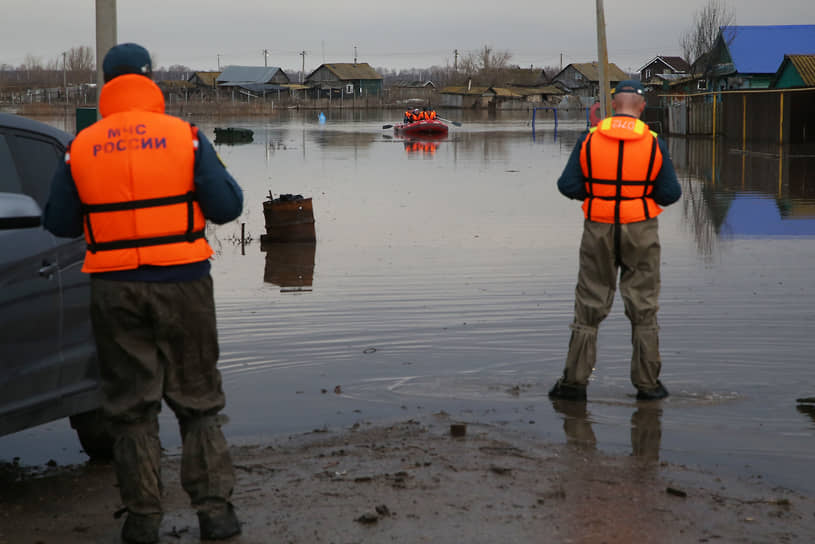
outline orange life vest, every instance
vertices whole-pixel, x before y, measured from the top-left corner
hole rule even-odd
[[[658,215],[663,211],[649,195],[653,192],[653,183],[661,168],[663,160],[656,134],[650,131],[645,123],[635,118],[623,116],[613,116],[602,120],[597,126],[591,129],[581,148],[580,161],[583,173],[586,178],[586,189],[588,196],[583,203],[585,218],[595,222],[610,223],[629,223],[643,221]]]
[[[164,97],[157,85],[145,76],[130,74],[117,77],[104,85],[100,98],[100,109],[103,119],[81,131],[72,143],[66,157],[81,200],[87,249],[82,272],[91,273],[135,269],[143,265],[165,266],[192,263],[208,259],[214,253],[204,237],[205,218],[194,196],[194,170],[195,150],[198,146],[197,129],[183,120],[164,114]]]

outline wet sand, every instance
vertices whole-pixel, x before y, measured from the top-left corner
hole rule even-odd
[[[579,432],[569,444],[551,444],[514,431],[472,422],[455,421],[441,412],[424,421],[408,420],[387,424],[359,424],[347,429],[317,431],[276,438],[265,443],[232,447],[239,481],[233,498],[243,524],[243,534],[228,541],[235,543],[400,543],[453,542],[481,543],[518,542],[625,543],[634,542],[810,542],[815,522],[815,499],[763,483],[760,477],[738,479],[664,462],[646,455],[607,455],[580,441]],[[120,505],[110,465],[88,464],[48,468],[38,477],[6,465],[0,473],[0,544],[44,543],[118,543],[121,520],[112,517]],[[166,513],[161,530],[161,543],[197,543],[197,519],[187,503],[178,481],[179,455],[166,454],[163,462]],[[454,438],[450,432],[452,424],[465,423],[466,435]]]

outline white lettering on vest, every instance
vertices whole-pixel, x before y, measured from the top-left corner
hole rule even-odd
[[[612,121],[612,128],[619,128],[627,130],[634,130],[636,125],[636,120],[632,119],[623,119],[613,118]]]

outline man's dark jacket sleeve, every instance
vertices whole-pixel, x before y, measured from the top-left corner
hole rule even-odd
[[[571,153],[567,163],[557,183],[559,191],[565,196],[571,199],[584,200],[588,195],[585,188],[585,180],[580,163],[580,153],[582,145],[588,134],[584,133],[578,139]]]
[[[208,139],[199,131],[198,135],[199,147],[196,157],[195,170],[195,189],[197,199],[204,215],[209,220],[219,225],[235,219],[241,214],[243,206],[243,194],[242,190],[221,161]]]
[[[218,157],[212,145],[204,135],[198,132],[199,147],[195,157],[194,178],[196,196],[204,216],[215,223],[222,224],[237,218],[242,213],[243,203],[243,195],[242,190]],[[43,223],[45,228],[57,236],[66,237],[76,237],[83,233],[81,205],[77,190],[69,167],[61,160],[59,165],[52,178],[50,194],[43,213]]]
[[[657,138],[663,161],[662,166],[654,182],[654,189],[651,196],[658,205],[665,206],[672,204],[681,197],[681,187],[678,181],[676,173],[666,145],[661,138]],[[585,187],[585,179],[580,162],[580,152],[588,132],[579,137],[571,153],[568,161],[557,183],[559,191],[565,196],[572,199],[583,200],[588,196]]]

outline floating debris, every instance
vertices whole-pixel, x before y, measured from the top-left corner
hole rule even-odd
[[[275,199],[270,191],[267,200],[263,204],[266,234],[261,236],[261,243],[290,242],[316,242],[316,237],[312,198],[305,198],[301,195],[287,194],[282,194]]]
[[[228,127],[224,128],[215,128],[215,143],[233,144],[240,143],[249,143],[253,141],[253,131],[249,129],[232,127]]]

